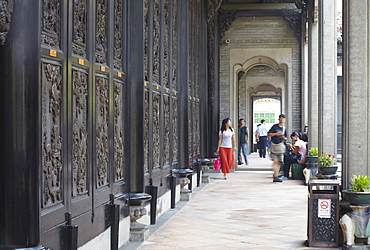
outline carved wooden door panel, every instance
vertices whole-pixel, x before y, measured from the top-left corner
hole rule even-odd
[[[200,58],[202,54],[200,50],[201,46],[199,37],[201,37],[200,24],[202,4],[201,0],[190,0],[189,3],[189,49],[189,82],[188,86],[189,96],[188,104],[189,120],[188,126],[189,134],[188,140],[189,150],[189,165],[192,165],[197,159],[200,155],[200,86],[199,86],[201,77],[200,74]]]
[[[176,74],[177,66],[177,14],[178,0],[144,0],[145,44],[145,62],[144,75],[145,79],[144,98],[144,168],[146,176],[145,183],[147,185],[151,183],[159,188],[159,193],[162,194],[168,189],[167,180],[172,168],[177,166],[178,160],[177,108],[177,95],[178,95]]]
[[[105,220],[93,221],[98,216],[105,217],[104,204],[109,203],[109,194],[121,195],[126,192],[124,169],[123,93],[125,89],[123,56],[124,46],[125,0],[72,0],[43,0],[42,10],[41,57],[41,81],[40,85],[41,101],[41,121],[40,162],[42,166],[41,181],[42,240],[49,246],[53,246],[54,236],[59,233],[59,226],[66,223],[66,213],[71,213],[73,223],[77,224],[82,228],[94,227],[88,232],[93,235],[104,229]],[[78,242],[83,242],[91,236],[85,234]],[[48,235],[53,236],[49,240]]]

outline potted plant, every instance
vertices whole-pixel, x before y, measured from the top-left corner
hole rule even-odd
[[[368,176],[364,175],[353,175],[351,179],[351,188],[346,190],[342,191],[343,200],[347,200],[350,204],[358,206],[366,205],[370,205],[370,179]]]
[[[333,165],[334,161],[334,156],[326,153],[322,152],[322,155],[318,157],[318,161],[319,169],[318,167],[319,172],[323,175],[333,175],[336,173],[338,166],[335,166]]]
[[[318,148],[316,147],[311,147],[309,151],[308,152],[308,156],[307,154],[306,158],[309,163],[318,163]]]

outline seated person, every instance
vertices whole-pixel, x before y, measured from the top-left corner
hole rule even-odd
[[[307,161],[305,157],[307,152],[307,142],[304,141],[300,139],[299,135],[297,132],[293,132],[290,137],[294,143],[294,146],[290,143],[286,143],[287,146],[291,149],[291,153],[295,154],[300,153],[301,155],[300,159],[293,159],[292,155],[290,154],[285,156],[284,159],[284,169],[283,167],[284,172],[284,176],[281,177],[281,179],[288,179],[291,164],[296,163],[303,164]]]

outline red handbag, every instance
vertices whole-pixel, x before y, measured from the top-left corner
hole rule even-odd
[[[213,166],[214,170],[218,171],[219,169],[220,171],[221,165],[221,159],[215,159],[214,162]]]

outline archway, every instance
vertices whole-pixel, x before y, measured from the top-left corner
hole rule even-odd
[[[262,56],[258,56],[247,60],[244,64],[235,65],[234,70],[237,81],[237,85],[235,89],[237,93],[237,114],[238,118],[242,117],[246,119],[246,123],[249,129],[249,141],[254,143],[254,137],[253,135],[257,125],[260,121],[262,119],[268,120],[268,125],[277,122],[277,118],[279,114],[287,110],[286,100],[289,99],[289,87],[287,73],[287,66],[284,64],[280,65],[274,60],[268,57]],[[250,146],[250,150],[254,149]]]

